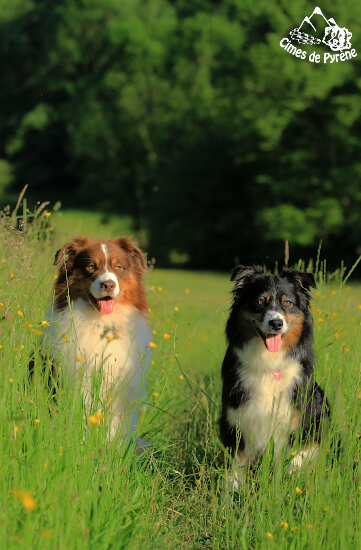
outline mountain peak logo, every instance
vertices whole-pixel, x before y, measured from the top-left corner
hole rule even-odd
[[[352,48],[351,39],[353,34],[345,27],[340,27],[332,17],[328,19],[317,5],[310,16],[305,16],[300,25],[289,32],[290,38],[283,38],[280,43],[281,47],[290,53],[302,59],[307,59],[308,52],[297,48],[294,44],[318,46],[323,45],[330,49],[333,52],[339,52],[334,54],[330,53],[324,53],[323,58],[324,63],[331,62],[345,61],[357,56],[356,50]],[[321,58],[321,54],[317,54],[315,50],[308,57],[308,61],[320,63]]]
[[[350,41],[352,34],[348,29],[339,27],[333,18],[327,19],[324,15],[319,7],[316,7],[310,17],[305,17],[299,27],[294,29],[289,33],[292,40],[301,44],[319,44],[322,42],[328,46],[333,51],[341,51],[347,49],[351,49],[351,45]]]

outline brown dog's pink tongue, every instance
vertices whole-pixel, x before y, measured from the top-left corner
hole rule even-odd
[[[280,351],[282,340],[282,336],[283,335],[280,334],[276,335],[270,335],[266,337],[266,345],[269,351],[272,352],[276,352]]]
[[[107,314],[112,313],[114,304],[115,304],[115,299],[109,299],[105,300],[99,300],[100,308],[100,312],[103,314]]]

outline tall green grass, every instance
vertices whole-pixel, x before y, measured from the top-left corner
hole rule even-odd
[[[20,220],[29,219],[20,232],[9,225],[10,213],[1,219],[3,236],[0,249],[1,288],[0,411],[1,462],[0,491],[0,549],[18,548],[61,549],[179,549],[320,548],[359,548],[361,522],[360,509],[361,479],[358,467],[361,427],[360,323],[361,319],[361,287],[349,281],[343,286],[335,278],[328,284],[321,275],[313,303],[317,380],[326,390],[332,409],[332,432],[342,436],[342,447],[339,458],[333,462],[329,436],[313,471],[306,468],[292,477],[280,469],[271,474],[265,460],[246,486],[244,494],[231,500],[220,489],[222,478],[217,422],[220,408],[221,385],[220,370],[225,348],[224,327],[230,302],[230,284],[227,275],[169,271],[152,269],[147,278],[153,349],[148,381],[148,399],[142,410],[139,435],[154,442],[153,449],[136,458],[131,446],[124,442],[110,444],[106,441],[103,423],[94,426],[85,413],[81,398],[64,377],[55,403],[47,386],[42,379],[39,352],[41,337],[56,271],[52,264],[55,251],[74,233],[94,233],[87,223],[74,213],[75,224],[82,221],[79,231],[65,221],[68,215],[46,210],[47,204],[32,217],[22,202],[17,213]],[[121,227],[128,233],[129,227],[117,222],[104,225],[101,236],[114,236]],[[36,375],[29,384],[28,361],[34,352]]]

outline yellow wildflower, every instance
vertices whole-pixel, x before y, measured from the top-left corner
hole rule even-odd
[[[95,414],[96,418],[100,421],[98,422],[102,422],[104,419],[104,415],[101,411],[97,411]]]
[[[159,395],[159,393],[155,392],[153,393],[154,397],[158,397]]]
[[[17,314],[19,317],[23,317],[24,315],[25,314],[21,311],[19,310],[18,309]]]
[[[46,320],[42,320],[41,323],[43,327],[48,327],[50,326],[48,322]]]
[[[163,339],[167,339],[166,340],[170,338],[170,334],[166,333],[164,333],[163,337],[165,338]]]
[[[176,306],[175,305],[174,310],[175,312],[179,312],[179,308]]]
[[[90,415],[88,418],[89,422],[94,426],[98,426],[100,422],[99,421],[97,417],[93,415]]]
[[[286,530],[288,529],[289,525],[287,522],[283,522],[282,520],[281,524],[280,524],[283,529]]]
[[[26,510],[30,511],[34,511],[37,507],[37,504],[31,493],[32,492],[27,489],[14,489],[13,491],[14,497],[18,499]]]
[[[157,348],[157,344],[151,341],[150,343],[149,341],[149,346],[151,349],[155,349]]]
[[[303,494],[303,491],[298,487],[297,486],[295,490],[298,495]]]
[[[274,540],[274,538],[272,534],[271,533],[267,533],[267,539],[270,540]]]
[[[34,423],[35,425],[39,425],[40,424],[40,420],[38,419],[34,419]]]

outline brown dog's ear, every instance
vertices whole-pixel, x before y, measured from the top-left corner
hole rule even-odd
[[[59,250],[55,253],[54,265],[59,265],[59,269],[60,273],[71,270],[76,256],[80,249],[84,247],[87,244],[88,240],[86,237],[80,236],[75,238],[71,241],[65,245]]]
[[[130,237],[123,237],[114,241],[116,245],[120,247],[123,250],[134,260],[145,270],[147,267],[147,260],[145,254],[136,246],[135,246]]]

